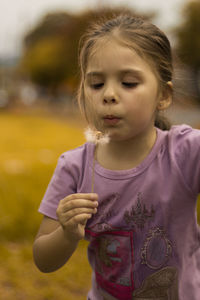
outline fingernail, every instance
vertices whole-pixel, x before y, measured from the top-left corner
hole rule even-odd
[[[94,193],[92,195],[91,193],[91,197],[94,201],[95,200],[98,198],[98,195]]]

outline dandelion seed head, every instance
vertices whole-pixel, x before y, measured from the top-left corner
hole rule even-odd
[[[110,139],[109,140],[109,135],[107,134],[105,134],[99,131],[94,130],[89,127],[84,131],[84,133],[85,137],[88,143],[89,142],[96,144],[106,144],[108,143]]]

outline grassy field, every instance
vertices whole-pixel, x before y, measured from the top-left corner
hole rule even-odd
[[[33,264],[32,255],[32,243],[42,217],[37,211],[39,204],[56,165],[57,160],[60,154],[65,151],[73,148],[83,143],[84,139],[80,126],[74,126],[74,120],[61,120],[49,116],[43,117],[33,115],[0,113],[0,190],[0,253],[0,299],[7,300],[65,300],[81,300],[86,299],[86,295],[90,285],[91,270],[87,261],[86,252],[87,245],[86,242],[81,242],[76,252],[68,264],[56,272],[51,274],[43,274],[39,272]],[[197,210],[200,211],[200,205]]]
[[[69,122],[51,118],[47,116],[41,117],[32,115],[14,114],[2,114],[0,116],[0,126],[1,130],[0,137],[1,144],[0,151],[0,238],[0,299],[7,300],[65,300],[81,300],[85,299],[90,286],[90,281],[91,271],[87,261],[86,242],[81,242],[77,251],[66,266],[54,273],[48,274],[43,274],[39,272],[33,264],[32,255],[32,243],[42,217],[37,211],[40,202],[57,162],[59,155],[66,150],[71,149],[83,143],[84,139],[81,128],[73,126],[73,121]]]
[[[34,266],[32,258],[32,243],[27,241],[28,242],[7,242],[1,243],[0,250],[0,299],[5,300],[81,300],[85,300],[88,291],[90,287],[90,282],[91,272],[86,257],[86,243],[82,241],[77,250],[73,255],[68,264],[56,272],[48,274],[44,274],[38,271],[36,267]]]

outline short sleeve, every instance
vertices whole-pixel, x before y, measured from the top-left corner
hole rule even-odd
[[[179,167],[183,176],[185,182],[193,193],[193,194],[197,195],[200,191],[200,130],[191,128],[190,126],[183,125],[181,126],[174,126],[174,138],[175,156]]]
[[[39,212],[45,215],[54,219],[57,219],[56,212],[58,205],[60,200],[67,196],[76,192],[76,183],[77,181],[75,177],[76,177],[71,166],[69,159],[67,160],[65,155],[61,155],[58,161],[56,168],[49,184],[46,191],[39,208]]]

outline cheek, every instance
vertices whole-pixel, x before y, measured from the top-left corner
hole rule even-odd
[[[94,105],[94,103],[98,103],[98,102],[100,98],[100,92],[98,91],[93,90],[89,88],[85,88],[85,93],[84,91],[86,102],[87,100],[88,105]]]
[[[154,87],[150,87],[147,89],[141,89],[136,95],[137,104],[139,109],[142,107],[143,110],[146,111],[157,109],[156,108],[158,100],[158,96],[157,91]]]
[[[96,129],[98,129],[97,126],[97,108],[94,101],[90,98],[87,98],[85,104],[85,109],[87,117],[87,119],[89,123],[90,124],[96,127]]]
[[[145,95],[136,97],[130,101],[129,105],[127,106],[127,110],[130,118],[134,118],[137,122],[141,123],[151,120],[154,116],[156,112],[156,99],[150,97],[152,96],[147,94],[144,98],[144,96]]]
[[[93,110],[93,106],[95,105],[93,105],[94,101],[94,98],[90,90],[90,89],[85,88],[84,91],[85,102],[85,106],[87,110]]]

